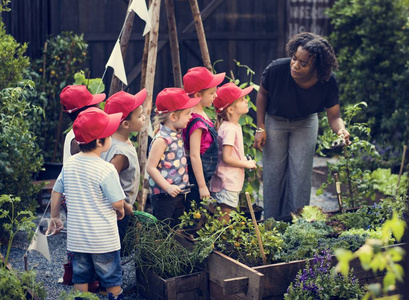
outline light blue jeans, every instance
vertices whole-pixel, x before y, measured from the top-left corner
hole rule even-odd
[[[310,200],[311,186],[311,176],[318,131],[318,118],[317,114],[312,114],[303,119],[297,120],[291,120],[266,114],[265,128],[267,137],[265,146],[263,150],[263,184],[264,218],[277,218],[290,215],[290,213],[309,204]]]

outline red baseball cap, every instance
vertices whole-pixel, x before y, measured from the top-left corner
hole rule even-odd
[[[121,121],[127,118],[130,113],[141,105],[145,100],[147,96],[147,92],[145,88],[141,90],[141,91],[134,95],[128,93],[123,91],[117,92],[107,99],[104,110],[106,113],[111,114],[115,113],[122,112],[123,114]]]
[[[98,94],[94,95],[89,92],[86,86],[82,85],[69,85],[64,88],[60,94],[60,102],[64,107],[64,112],[71,113],[86,106],[91,106],[99,103],[103,101],[106,97],[105,93]]]
[[[166,113],[189,108],[193,107],[200,102],[201,98],[190,98],[183,89],[179,88],[165,88],[157,95],[156,100],[156,113],[159,114]]]
[[[232,82],[231,82],[224,85],[217,89],[217,96],[214,101],[213,104],[216,109],[216,113],[220,113],[235,101],[240,98],[247,95],[253,90],[253,86],[250,86],[246,88],[242,89],[236,85]]]
[[[122,117],[122,113],[108,114],[100,109],[95,107],[88,108],[84,111],[80,112],[73,124],[73,129],[76,140],[78,144],[85,144],[89,143],[94,140],[108,137],[117,131]]]
[[[215,87],[222,83],[225,77],[225,73],[213,74],[205,67],[195,67],[188,70],[187,72],[183,77],[184,90],[190,95],[205,89]]]

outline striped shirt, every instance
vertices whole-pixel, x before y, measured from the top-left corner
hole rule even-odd
[[[120,246],[116,213],[111,204],[125,198],[125,195],[121,187],[118,174],[114,166],[100,158],[94,157],[82,156],[77,154],[68,159],[54,185],[53,190],[60,193],[65,193],[68,213],[67,220],[67,249],[72,252],[91,253],[106,253],[119,250]]]

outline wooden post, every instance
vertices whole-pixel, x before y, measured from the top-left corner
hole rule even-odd
[[[130,1],[128,6],[124,28],[120,40],[121,52],[123,59],[124,60],[125,60],[127,49],[129,42],[130,37],[133,26],[133,23],[135,15],[134,11],[128,11],[130,5],[131,5],[132,1]],[[117,92],[120,90],[120,80],[113,74],[112,76],[110,88],[108,97]]]
[[[204,66],[211,71],[212,67],[210,58],[206,39],[202,20],[197,0],[189,0],[193,16],[194,19],[201,52],[203,63]]]
[[[175,16],[174,4],[174,0],[165,0],[166,11],[167,15],[167,19],[169,34],[170,47],[171,51],[172,67],[173,71],[174,83],[175,87],[183,88],[182,79],[180,60],[179,49],[179,44],[178,40],[176,23]]]
[[[159,30],[159,20],[161,0],[153,0],[150,9],[152,9],[152,18],[151,22],[152,26],[149,36],[149,44],[146,74],[145,87],[147,91],[147,97],[143,105],[145,115],[150,117],[152,108],[152,104],[154,81],[156,65],[157,53]],[[140,161],[141,176],[145,175],[146,160],[147,154],[148,130],[149,122],[145,122],[143,127],[138,136],[138,140],[139,150],[138,154]],[[139,210],[143,211],[145,207],[147,193],[145,188],[138,192],[144,196],[139,201]]]

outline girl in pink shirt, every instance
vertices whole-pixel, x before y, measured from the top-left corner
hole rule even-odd
[[[253,160],[247,160],[244,153],[243,136],[241,127],[239,123],[240,117],[248,112],[248,102],[245,97],[253,90],[253,86],[242,89],[233,83],[227,83],[218,89],[218,94],[214,102],[217,114],[219,127],[218,130],[218,138],[219,149],[218,162],[215,173],[212,178],[210,188],[213,196],[219,204],[224,215],[221,219],[228,222],[230,218],[229,212],[237,207],[239,200],[239,195],[242,189],[244,182],[244,168],[251,169],[256,168],[256,162]]]
[[[184,89],[189,96],[201,98],[201,101],[193,108],[192,117],[187,126],[183,131],[183,136],[186,149],[188,153],[188,168],[190,183],[194,185],[187,196],[187,200],[185,204],[186,212],[190,209],[191,201],[195,201],[200,204],[201,199],[209,198],[210,194],[208,187],[215,170],[218,160],[218,152],[217,133],[211,120],[203,108],[211,106],[216,96],[216,88],[225,79],[225,73],[213,74],[204,67],[195,67],[190,69],[183,77]]]

